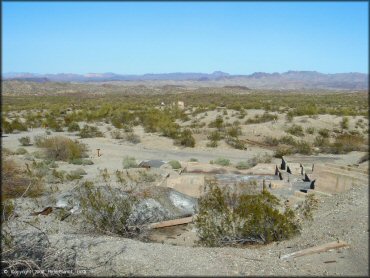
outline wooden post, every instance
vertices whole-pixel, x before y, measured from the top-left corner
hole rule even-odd
[[[349,246],[346,242],[338,240],[338,241],[333,242],[314,247],[309,248],[299,251],[285,255],[280,258],[283,260],[289,260],[294,258],[312,254],[317,253],[324,252],[332,249],[336,249]]]

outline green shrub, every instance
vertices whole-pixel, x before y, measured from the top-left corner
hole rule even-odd
[[[141,142],[140,137],[137,135],[131,132],[130,132],[126,134],[125,139],[129,142],[134,143],[132,144],[137,144]]]
[[[219,131],[223,126],[224,122],[222,116],[218,115],[215,120],[209,123],[208,127],[213,128],[217,128]]]
[[[214,164],[217,164],[223,166],[227,166],[231,165],[231,163],[229,159],[224,158],[220,157],[213,161]]]
[[[245,143],[242,141],[236,138],[234,138],[230,137],[226,139],[225,142],[232,147],[236,149],[245,150],[246,148]]]
[[[215,148],[218,146],[218,142],[216,141],[211,141],[207,143],[206,146],[206,147]]]
[[[294,151],[296,153],[308,155],[312,153],[311,145],[307,142],[303,141],[299,141],[295,146]]]
[[[93,182],[85,182],[80,186],[79,200],[82,212],[81,215],[83,220],[95,230],[102,233],[115,234],[126,237],[131,237],[134,235],[128,224],[129,217],[135,204],[138,202],[137,198],[131,195],[122,196],[122,194],[117,194],[110,186],[98,187],[94,187]]]
[[[314,146],[320,147],[329,146],[330,144],[329,139],[326,137],[321,136],[323,135],[320,135],[316,136],[313,145],[314,143]]]
[[[18,148],[15,153],[15,154],[19,155],[23,155],[28,153],[28,151],[24,148]]]
[[[80,131],[80,127],[78,123],[74,122],[73,122],[69,124],[67,129],[69,133],[70,132],[73,132]]]
[[[191,130],[187,129],[186,129],[180,133],[179,137],[175,140],[175,144],[180,145],[187,147],[194,147],[195,145],[195,140],[192,134]]]
[[[189,161],[192,162],[198,162],[198,159],[194,158],[190,158]]]
[[[278,116],[273,114],[267,113],[269,112],[264,112],[264,114],[260,115],[255,115],[255,117],[253,118],[248,119],[245,123],[246,124],[251,124],[262,123],[269,122],[275,120],[275,122],[278,118]]]
[[[263,191],[257,195],[239,194],[232,193],[227,187],[221,188],[213,183],[207,184],[208,192],[199,199],[199,211],[195,221],[197,232],[199,239],[199,244],[207,246],[218,246],[238,244],[266,244],[275,241],[279,241],[288,239],[300,232],[300,227],[295,214],[291,209],[287,208],[282,212],[279,210],[281,207],[278,199],[267,191]]]
[[[114,139],[122,139],[124,138],[123,135],[120,130],[115,130],[111,131],[111,137]]]
[[[279,139],[271,137],[266,137],[264,141],[265,143],[266,144],[270,146],[278,146],[279,144]]]
[[[46,148],[46,156],[48,159],[66,161],[72,161],[76,159],[86,157],[87,149],[87,145],[80,143],[76,140],[74,141],[66,137],[60,136],[48,137],[50,138],[43,137],[39,137],[35,140],[35,144],[39,147]]]
[[[135,158],[134,157],[126,156],[123,159],[123,167],[124,169],[135,168],[138,166]]]
[[[182,167],[179,161],[175,160],[171,160],[173,161],[169,161],[168,164],[171,165],[172,169],[180,169]]]
[[[305,198],[305,201],[298,206],[298,209],[297,209],[302,216],[302,219],[309,220],[307,221],[312,221],[313,219],[313,211],[317,210],[318,206],[318,201],[313,193],[309,193],[311,194],[307,194]]]
[[[227,132],[228,136],[235,137],[237,137],[242,134],[242,132],[240,126],[234,126],[229,128],[228,127]]]
[[[17,118],[15,119],[11,122],[11,125],[10,130],[13,131],[15,130],[20,131],[26,131],[28,130],[27,126],[23,123]]]
[[[294,124],[285,131],[291,134],[300,137],[304,136],[303,128],[301,126]]]
[[[318,134],[324,138],[329,138],[330,133],[329,129],[323,128],[325,129],[320,129],[318,132]]]
[[[78,158],[74,158],[76,159],[72,159],[68,162],[75,165],[92,165],[95,163],[92,160],[88,159]]]
[[[349,118],[347,117],[343,117],[341,122],[340,123],[341,128],[344,129],[348,129],[349,127]]]
[[[17,140],[21,143],[22,146],[29,146],[31,145],[31,141],[29,136],[24,136],[26,137],[22,137]]]
[[[265,154],[259,154],[255,156],[248,161],[250,167],[253,167],[260,163],[271,163],[272,157],[267,153],[263,153]]]
[[[240,162],[238,162],[235,167],[238,169],[243,170],[241,169],[246,169],[250,168],[250,164],[248,162],[242,161]]]
[[[282,158],[284,156],[292,154],[292,152],[291,148],[284,147],[280,147],[280,145],[275,151],[274,153],[274,157],[278,158]]]
[[[94,126],[84,125],[84,126],[80,131],[78,135],[82,138],[91,138],[100,137],[104,137],[102,132],[98,130],[98,128]]]
[[[298,143],[296,141],[292,136],[288,135],[286,136],[284,136],[279,139],[279,141],[283,144],[287,145],[294,146]]]
[[[209,139],[211,141],[217,141],[221,140],[222,137],[220,132],[218,131],[213,131],[213,133],[212,131],[208,137],[207,135],[207,139]]]
[[[313,127],[310,127],[306,128],[306,133],[309,134],[314,134],[315,130],[315,128]]]
[[[86,175],[87,174],[85,170],[81,168],[79,168],[74,170],[73,170],[68,174],[66,176],[67,179],[71,181],[78,179],[81,179],[83,175]]]
[[[41,196],[45,191],[44,186],[40,179],[32,176],[21,168],[17,163],[12,160],[8,159],[4,159],[2,162],[1,189],[1,200],[2,202],[8,199],[14,198],[18,198],[22,196],[32,198]]]

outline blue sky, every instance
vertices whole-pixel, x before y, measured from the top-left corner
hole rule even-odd
[[[290,70],[315,70],[326,73],[351,72],[368,72],[368,2],[338,2],[334,3],[316,2],[204,2],[200,3],[192,2],[138,2],[80,2],[76,3],[64,2],[3,2],[2,29],[2,60],[3,72],[65,73],[113,72],[124,74],[132,74],[178,72],[211,72],[219,70],[235,74],[248,74],[259,71],[270,72],[282,72]]]

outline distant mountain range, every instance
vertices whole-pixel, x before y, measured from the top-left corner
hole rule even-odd
[[[7,73],[3,74],[3,80],[12,80],[38,82],[94,82],[133,81],[137,82],[156,81],[169,81],[172,85],[174,80],[179,84],[186,81],[187,83],[192,82],[196,84],[205,83],[210,86],[213,84],[219,86],[222,84],[226,86],[246,86],[253,89],[337,89],[360,90],[368,89],[368,81],[369,75],[361,73],[347,73],[325,74],[314,71],[290,71],[282,73],[272,73],[258,72],[248,75],[233,75],[220,71],[216,71],[210,74],[204,73],[182,73],[178,72],[174,73],[134,75],[127,75],[111,73],[68,74],[64,73],[56,74],[13,73]]]

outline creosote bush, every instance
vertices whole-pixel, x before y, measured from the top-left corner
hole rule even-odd
[[[169,161],[168,164],[171,165],[172,169],[180,169],[181,167],[181,166],[180,162],[176,160],[171,160],[173,161]]]
[[[289,133],[293,135],[301,137],[304,136],[304,132],[302,127],[298,125],[294,124],[286,130]]]
[[[279,241],[288,239],[299,233],[300,227],[294,211],[286,207],[281,213],[279,209],[280,203],[278,199],[267,191],[263,190],[260,194],[255,195],[243,194],[237,194],[233,192],[227,187],[220,188],[216,183],[212,182],[207,184],[208,192],[199,199],[199,210],[197,218],[195,220],[195,224],[199,238],[199,244],[206,246],[219,246],[235,244],[266,244],[275,241]]]
[[[180,133],[178,137],[175,141],[175,144],[187,147],[194,147],[195,145],[195,140],[190,129],[185,129]]]
[[[67,129],[69,133],[70,132],[73,132],[80,131],[80,128],[78,124],[79,123],[73,122],[69,124]]]
[[[212,162],[211,164],[217,164],[223,166],[227,166],[231,165],[230,160],[225,158],[220,157],[213,161]]]
[[[134,157],[126,156],[123,159],[123,168],[126,169],[132,168],[136,168],[138,165],[135,158]]]
[[[2,201],[12,198],[16,198],[21,197],[24,193],[24,197],[37,197],[43,194],[44,190],[42,182],[37,178],[32,176],[25,171],[21,169],[19,165],[14,162],[15,161],[8,159],[2,160],[2,190],[1,195]]]
[[[127,223],[133,207],[138,199],[131,195],[115,191],[108,185],[101,187],[95,187],[93,183],[88,180],[81,185],[79,199],[81,206],[83,220],[87,222],[92,227],[100,233],[115,234],[126,237],[131,237],[137,234],[137,229],[132,230]]]
[[[82,138],[91,138],[100,137],[104,137],[103,133],[100,131],[99,130],[96,126],[84,125],[84,126],[80,131],[78,135]]]
[[[85,144],[81,143],[76,140],[75,141],[66,137],[60,136],[55,136],[53,137],[38,137],[35,141],[36,146],[46,149],[46,156],[48,159],[65,161],[69,162],[81,158],[86,157],[87,150],[87,146]]]

